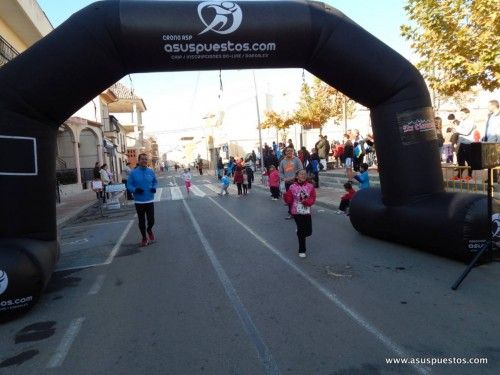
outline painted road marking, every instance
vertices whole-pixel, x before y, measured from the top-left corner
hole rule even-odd
[[[223,286],[227,296],[242,323],[243,327],[257,351],[259,359],[265,370],[265,374],[280,374],[278,366],[252,320],[248,311],[247,311],[227,275],[202,231],[191,210],[185,200],[182,201],[188,214],[208,257],[220,280]]]
[[[352,308],[345,303],[336,295],[310,276],[274,247],[266,240],[232,214],[213,199],[213,198],[208,197],[213,203],[244,228],[273,253],[281,259],[284,263],[301,276],[351,318],[362,327],[370,333],[389,349],[395,353],[397,357],[412,357],[410,354],[406,353],[404,349],[399,346],[374,326],[367,320]],[[420,374],[429,374],[431,369],[417,364],[411,364]]]
[[[126,236],[130,230],[131,227],[134,222],[134,220],[130,220],[127,226],[117,242],[113,248],[108,258],[104,263],[105,265],[110,264],[113,260],[121,245]],[[136,214],[134,217],[138,216]]]
[[[220,193],[221,189],[220,187],[215,186],[212,184],[205,184],[207,185],[203,185],[212,191],[216,193]]]
[[[205,193],[196,186],[194,185],[191,186],[191,191],[197,196],[201,197],[205,197],[206,195],[206,193]]]
[[[129,221],[127,220],[122,220],[118,221],[107,221],[99,223],[89,224],[80,225],[70,226],[66,226],[65,225],[64,230],[72,229],[85,228],[95,226],[100,226],[104,225],[108,226],[111,224],[123,223],[127,223]]]
[[[157,190],[155,194],[155,198],[154,200],[155,202],[159,202],[161,199],[162,194],[163,190],[163,188],[157,188]]]
[[[80,317],[82,318],[75,319],[70,325],[63,337],[59,345],[47,366],[47,368],[55,368],[61,366],[69,351],[72,344],[79,332],[81,328],[82,324],[85,319],[84,317]]]
[[[81,239],[69,242],[65,242],[61,243],[61,246],[74,245],[76,245],[88,242],[88,239],[86,238],[82,238],[84,239]]]
[[[94,295],[98,294],[103,284],[105,277],[104,273],[100,275],[98,275],[95,282],[92,286],[88,293],[88,295]]]
[[[171,199],[174,200],[182,200],[183,198],[182,192],[178,186],[175,186],[170,188],[171,195]]]

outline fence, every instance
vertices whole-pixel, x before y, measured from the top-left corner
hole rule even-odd
[[[450,165],[443,165],[442,167],[445,187],[446,190],[476,193],[482,193],[487,194],[487,177],[488,170],[474,170],[469,178],[468,167],[464,166]],[[493,180],[495,192],[499,192],[498,179],[500,167],[496,167],[492,172],[495,179]]]

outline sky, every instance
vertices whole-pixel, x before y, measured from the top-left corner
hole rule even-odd
[[[255,94],[257,90],[261,120],[266,109],[266,99],[272,98],[272,108],[278,112],[293,110],[297,102],[302,80],[302,69],[263,69],[261,70],[226,70],[221,73],[223,91],[220,90],[219,71],[150,73],[132,74],[121,79],[122,84],[133,88],[135,94],[144,100],[148,110],[142,115],[146,133],[157,137],[161,153],[169,151],[178,145],[180,136],[189,134],[178,129],[201,127],[206,116],[222,110],[226,113],[225,122],[235,129],[227,137],[238,139],[247,139],[257,137],[257,116]],[[386,44],[408,59],[414,60],[408,43],[400,35],[399,26],[408,22],[404,9],[405,0],[381,0],[376,2],[368,0],[335,0],[325,1],[342,12]],[[54,27],[58,26],[78,10],[94,2],[93,0],[38,0],[38,3]],[[310,75],[306,71],[306,78],[310,80]]]

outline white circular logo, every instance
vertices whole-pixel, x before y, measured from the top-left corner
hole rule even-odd
[[[8,278],[7,273],[1,270],[0,271],[0,295],[4,293],[7,288],[8,284]]]
[[[219,34],[228,34],[237,30],[242,21],[242,10],[236,3],[228,1],[206,1],[198,4],[198,14],[201,20],[206,27],[205,29],[198,34],[199,35],[203,34],[211,30]],[[210,12],[208,9],[214,10]],[[207,17],[210,22],[207,22]]]

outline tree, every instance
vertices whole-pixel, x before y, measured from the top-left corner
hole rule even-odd
[[[272,128],[276,128],[278,132],[281,131],[282,137],[286,142],[286,136],[288,128],[295,123],[295,119],[287,113],[282,113],[280,114],[276,112],[271,110],[265,112],[265,116],[263,122],[261,122],[261,129]]]
[[[302,125],[305,129],[320,129],[320,133],[324,125],[331,119],[342,121],[344,114],[344,104],[347,99],[347,117],[351,119],[355,109],[355,103],[337,90],[323,82],[319,78],[315,78],[311,87],[305,81],[301,88],[301,96],[298,104],[298,108],[295,113],[295,122]]]
[[[500,45],[500,2],[496,0],[408,0],[405,9],[413,25],[401,25],[401,35],[411,42],[411,46],[422,59],[416,64],[432,89],[441,95],[451,96],[457,93],[466,92],[476,86],[481,86],[484,90],[492,91],[499,88],[500,63],[498,46]]]

